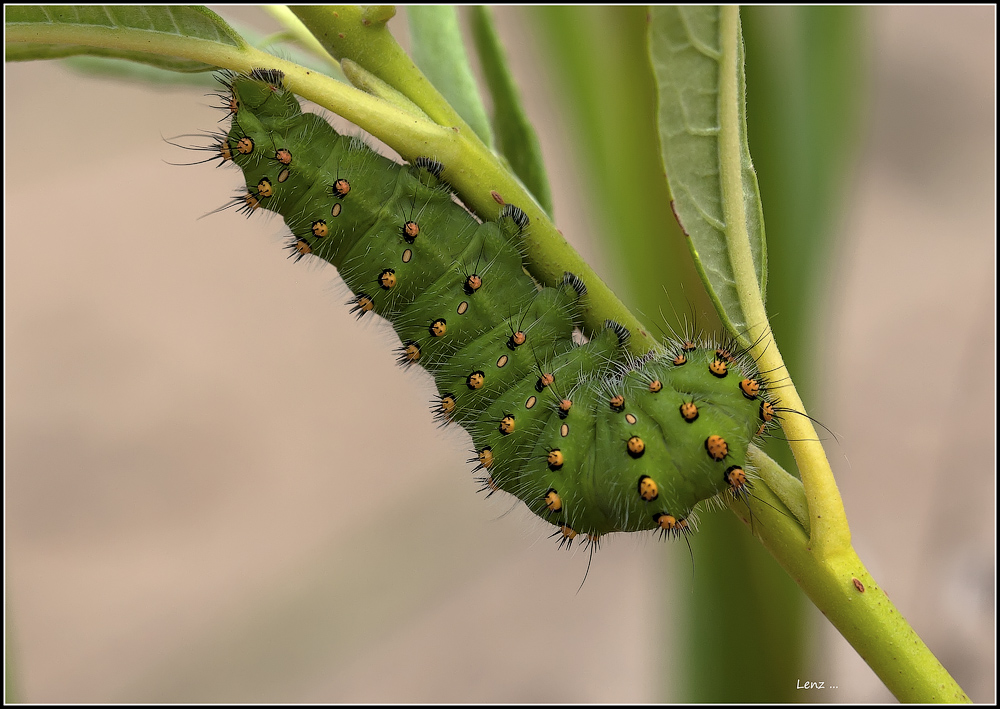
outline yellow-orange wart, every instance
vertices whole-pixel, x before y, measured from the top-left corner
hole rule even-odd
[[[258,194],[263,197],[269,197],[273,195],[273,190],[271,182],[267,178],[263,178],[258,182],[257,187]]]
[[[644,501],[652,501],[658,498],[659,492],[657,483],[649,476],[644,475],[639,478],[637,485],[637,492]]]
[[[283,148],[276,150],[275,158],[280,164],[287,166],[291,164],[292,160],[292,153],[288,149]]]
[[[294,247],[296,252],[301,255],[306,255],[312,253],[311,246],[305,240],[297,239]]]
[[[658,393],[662,390],[663,386],[661,382],[657,379],[649,383],[649,391],[652,393]]]
[[[654,521],[662,532],[677,532],[678,520],[673,515],[662,513],[658,513],[653,516]]]
[[[722,461],[728,454],[728,444],[721,436],[715,435],[710,435],[705,441],[705,448],[711,458],[716,461]]]
[[[512,415],[507,415],[502,418],[498,428],[501,434],[508,435],[512,433],[515,429],[515,417]]]
[[[476,274],[472,274],[467,277],[462,288],[467,295],[473,294],[481,288],[483,283],[482,278]]]
[[[351,309],[351,313],[357,313],[359,317],[374,309],[374,302],[372,298],[366,294],[360,293],[355,298],[353,307]]]
[[[762,421],[757,431],[757,436],[762,436],[767,428],[770,421],[774,419],[776,414],[772,403],[766,400],[761,402],[760,413],[760,417]]]
[[[311,230],[313,235],[318,238],[326,238],[329,234],[329,228],[325,220],[317,220],[312,223]]]
[[[728,372],[728,366],[725,360],[716,357],[709,365],[709,370],[715,377],[722,378],[726,376]]]
[[[384,269],[380,274],[378,278],[378,282],[381,288],[385,290],[388,290],[394,287],[397,283],[397,278],[394,269]]]
[[[447,327],[446,320],[439,318],[430,323],[429,332],[433,337],[441,337],[445,335],[447,331]]]
[[[519,346],[523,345],[526,341],[526,334],[522,331],[519,330],[512,334],[507,343],[508,348],[512,350]]]
[[[558,414],[561,419],[565,419],[568,415],[572,407],[572,401],[569,399],[562,399],[559,403],[558,410]]]
[[[248,208],[252,211],[259,207],[259,198],[253,194],[248,193],[244,198],[246,204]]]
[[[636,459],[642,456],[645,450],[645,445],[642,439],[637,436],[632,436],[627,440],[626,445],[627,452],[632,458]]]
[[[419,234],[419,227],[417,223],[412,221],[406,221],[402,230],[403,237],[406,242],[410,244],[414,243],[415,240]]]
[[[680,405],[679,410],[682,417],[686,422],[691,423],[695,421],[698,417],[699,413],[697,406],[692,402],[685,402]]]
[[[420,359],[421,353],[420,346],[416,343],[411,342],[404,346],[402,356],[404,361],[409,362],[416,362]]]
[[[247,155],[252,153],[254,149],[254,143],[252,139],[248,137],[243,137],[238,140],[237,145],[237,150],[240,154]]]
[[[477,390],[483,387],[485,383],[485,375],[483,371],[478,370],[469,374],[466,381],[468,388],[472,390]]]
[[[561,469],[563,466],[565,461],[564,456],[560,449],[552,449],[547,455],[547,463],[550,470],[555,471]]]
[[[685,354],[681,353],[672,359],[672,363],[676,366],[680,366],[686,364],[688,360]]]
[[[730,487],[732,493],[737,496],[747,490],[747,480],[745,471],[742,467],[733,465],[724,472],[724,480]]]
[[[564,540],[572,540],[577,536],[577,532],[573,529],[567,525],[563,525],[559,528]]]
[[[451,394],[446,394],[441,396],[440,411],[444,416],[449,417],[453,414],[456,408],[456,398]]]
[[[553,373],[543,373],[536,382],[535,386],[535,390],[540,393],[547,387],[552,385],[555,381]]]
[[[350,192],[351,188],[349,181],[340,177],[334,183],[332,187],[332,192],[334,196],[341,198],[345,197]]]
[[[478,451],[477,455],[480,465],[485,468],[491,468],[494,462],[494,455],[491,447],[488,446]]]
[[[724,348],[718,348],[715,353],[717,358],[729,363],[733,361],[734,357],[728,349]]]
[[[558,512],[562,510],[562,504],[561,499],[556,490],[552,488],[550,488],[544,497],[545,504],[549,512]]]
[[[624,411],[625,407],[625,400],[624,396],[620,395],[614,395],[609,401],[609,406],[611,411],[618,413]]]
[[[750,378],[746,378],[740,381],[740,388],[745,398],[752,400],[758,396],[760,392],[760,384],[756,379]]]

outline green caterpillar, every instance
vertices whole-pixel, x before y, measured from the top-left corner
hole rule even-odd
[[[662,537],[689,533],[695,505],[724,493],[743,498],[751,491],[744,465],[747,447],[775,417],[775,407],[751,358],[731,345],[683,340],[639,360],[627,354],[628,330],[612,321],[585,345],[574,344],[578,300],[586,294],[586,284],[569,272],[558,287],[539,287],[525,271],[518,240],[529,226],[525,213],[506,204],[495,221],[480,222],[455,201],[442,178],[444,166],[424,157],[405,167],[375,153],[358,139],[340,135],[320,116],[302,112],[297,98],[283,87],[280,71],[256,70],[247,75],[223,74],[224,106],[232,115],[231,129],[210,148],[214,157],[242,168],[248,190],[234,202],[249,215],[261,208],[280,213],[292,234],[288,247],[295,258],[318,257],[334,265],[352,292],[351,309],[360,318],[372,313],[388,320],[400,337],[399,363],[422,366],[433,375],[439,395],[432,409],[443,424],[457,423],[471,434],[482,491],[511,493],[553,526],[560,545],[570,545],[579,534],[592,544],[610,532],[658,530]]]

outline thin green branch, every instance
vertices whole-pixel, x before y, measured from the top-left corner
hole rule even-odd
[[[331,110],[378,136],[388,136],[387,143],[402,153],[429,154],[455,141],[450,131],[414,116],[386,102],[319,73],[249,46],[240,47],[191,37],[102,27],[54,24],[8,26],[7,41],[58,45],[65,44],[82,45],[128,51],[140,51],[152,54],[196,60],[211,65],[243,73],[262,67],[280,69],[285,75],[285,83],[290,90]]]
[[[390,6],[293,6],[289,8],[315,36],[325,50],[338,60],[348,58],[402,93],[428,115],[438,124],[472,132],[453,108],[444,99],[398,44],[386,27],[386,23],[395,15],[395,9]]]
[[[731,509],[751,530],[812,601],[875,672],[897,699],[903,702],[946,703],[970,702],[969,698],[932,653],[866,569],[854,550],[849,548],[833,557],[818,559],[805,532],[780,498],[766,486],[757,485],[753,496],[765,504],[754,504],[752,518],[747,506],[737,501],[730,502]],[[752,448],[750,458],[759,471],[777,465],[758,450]]]
[[[326,50],[296,15],[285,5],[263,5],[263,10],[269,14],[277,21],[283,25],[289,38],[318,57],[329,63],[332,68],[340,69],[339,62],[331,55]]]

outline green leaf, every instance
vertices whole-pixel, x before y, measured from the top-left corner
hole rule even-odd
[[[12,41],[36,45],[47,44],[52,52],[59,51],[59,47],[72,47],[75,43],[58,41],[62,38],[84,30],[102,33],[128,32],[203,40],[239,47],[246,46],[244,41],[218,14],[200,6],[7,6],[5,13],[8,43]],[[89,53],[98,56],[109,56],[107,48],[80,46],[74,54]]]
[[[175,56],[150,53],[128,49],[76,44],[7,43],[7,61],[19,61],[49,59],[62,59],[63,65],[79,73],[152,85],[186,85],[206,87],[217,86],[214,77],[203,75],[218,68],[216,64]],[[286,42],[277,51],[285,58],[339,79],[343,78],[338,64],[329,57],[312,37],[312,46],[307,41],[311,36],[298,19],[282,5],[286,12],[282,13],[276,8],[272,10],[285,24],[298,24],[292,29],[266,37],[248,26],[233,22],[229,24],[245,42],[264,51],[273,53],[275,43]],[[303,51],[299,45],[309,46],[310,52]],[[316,60],[315,53],[322,57],[322,61]]]
[[[424,6],[407,7],[412,42],[411,55],[418,67],[488,148],[494,143],[485,109],[481,101],[473,74],[465,52],[456,11],[453,6]]]
[[[492,15],[488,9],[482,6],[471,7],[473,33],[479,58],[493,102],[493,123],[497,138],[498,148],[516,174],[550,217],[554,214],[551,193],[538,138],[524,110],[518,90],[509,69],[503,48],[494,26]]]
[[[83,56],[124,59],[171,71],[189,72],[207,71],[221,65],[221,60],[247,48],[246,42],[217,14],[201,6],[15,6],[6,8],[6,58],[18,61]],[[205,61],[205,57],[220,58],[219,64]]]
[[[743,45],[737,15],[732,29],[724,28],[726,11],[714,6],[657,7],[651,8],[650,52],[659,95],[659,127],[662,156],[673,200],[674,212],[689,239],[690,247],[707,288],[727,328],[747,345],[750,330],[767,327],[762,303],[766,289],[766,252],[762,211],[756,177],[747,145],[745,122]]]

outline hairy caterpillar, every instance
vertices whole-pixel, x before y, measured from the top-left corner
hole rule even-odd
[[[419,364],[433,374],[439,395],[432,408],[442,424],[457,423],[471,434],[483,492],[509,492],[558,529],[553,535],[568,546],[580,534],[593,543],[606,533],[657,530],[665,537],[690,531],[689,517],[698,503],[724,492],[740,497],[749,492],[744,460],[747,446],[776,415],[753,361],[732,345],[684,341],[637,361],[624,350],[630,332],[613,322],[583,346],[573,343],[577,300],[586,293],[586,284],[569,272],[560,286],[540,288],[524,270],[517,239],[529,227],[526,215],[513,205],[503,206],[496,221],[480,222],[454,201],[442,177],[444,166],[425,157],[404,168],[370,150],[362,141],[339,134],[317,114],[302,113],[297,97],[283,88],[281,72],[261,69],[246,75],[223,74],[223,106],[231,115],[231,128],[210,147],[214,158],[240,166],[248,188],[233,204],[248,215],[261,208],[281,214],[292,233],[288,247],[294,259],[316,256],[336,266],[353,295],[349,305],[358,318],[379,315],[389,320],[401,340],[397,358],[404,367]]]
[[[11,546],[24,563],[23,529],[35,529],[41,520],[75,543],[80,536],[80,515],[73,516],[73,507],[67,515],[61,499],[107,524],[118,519],[107,504],[96,504],[82,494],[77,481],[92,479],[94,490],[106,490],[109,495],[120,495],[121,485],[103,485],[103,477],[93,476],[81,465],[54,466],[46,453],[56,442],[65,446],[85,439],[72,436],[73,424],[87,432],[87,421],[107,420],[96,411],[106,392],[118,392],[109,379],[98,379],[93,388],[81,391],[77,382],[60,377],[53,381],[53,371],[67,371],[77,375],[88,373],[87,364],[107,362],[110,358],[75,359],[82,363],[72,367],[56,367],[50,358],[64,349],[80,350],[75,333],[58,330],[59,323],[51,316],[58,304],[69,312],[64,316],[64,323],[87,322],[90,337],[106,337],[106,331],[94,319],[83,320],[79,310],[90,292],[104,292],[106,285],[127,278],[147,265],[157,265],[166,275],[157,279],[155,270],[143,271],[133,282],[183,284],[171,298],[171,289],[149,304],[140,293],[120,291],[116,300],[133,302],[135,309],[145,308],[145,320],[139,320],[136,333],[129,332],[123,340],[129,343],[138,341],[144,325],[154,318],[164,318],[154,308],[161,303],[172,306],[182,317],[194,307],[187,307],[193,289],[181,269],[185,263],[202,270],[221,288],[290,272],[294,277],[302,277],[305,286],[298,302],[311,308],[306,312],[301,305],[293,312],[288,304],[276,309],[284,315],[290,331],[273,332],[271,338],[294,336],[291,326],[300,324],[307,313],[329,307],[323,285],[327,270],[282,263],[283,255],[269,236],[280,227],[280,220],[265,220],[261,214],[247,225],[255,229],[253,236],[242,234],[238,243],[232,230],[213,218],[196,223],[193,218],[218,205],[219,194],[227,194],[231,184],[192,188],[191,180],[235,180],[234,172],[162,168],[159,158],[174,159],[159,140],[160,133],[179,132],[178,126],[211,126],[219,116],[212,116],[207,122],[199,114],[189,118],[168,117],[170,104],[153,94],[124,89],[117,93],[96,81],[75,74],[68,81],[54,63],[12,64],[8,67],[12,76],[31,77],[34,80],[18,82],[22,88],[11,107],[11,135],[19,138],[11,146],[11,165],[18,165],[19,180],[12,181],[8,196],[13,217],[11,224],[11,345],[9,365],[16,387],[11,393],[10,443],[12,456],[10,472],[16,506],[13,510],[12,528],[18,533]],[[824,419],[837,421],[845,429],[854,468],[840,478],[841,489],[846,491],[856,536],[866,539],[867,549],[897,565],[909,559],[920,563],[921,578],[947,579],[954,586],[956,559],[968,559],[968,549],[981,550],[987,570],[991,547],[988,536],[977,541],[970,537],[979,527],[972,520],[989,520],[988,508],[993,508],[982,496],[958,495],[990,484],[982,478],[991,468],[963,462],[972,452],[962,441],[984,434],[981,425],[990,423],[988,410],[982,416],[977,413],[991,399],[989,386],[983,387],[981,367],[963,365],[966,343],[982,342],[982,325],[990,313],[962,307],[968,289],[980,281],[968,271],[974,262],[986,269],[993,260],[952,253],[956,263],[961,260],[968,268],[940,268],[940,234],[961,235],[964,245],[978,233],[965,222],[925,217],[921,208],[953,204],[949,200],[933,199],[933,194],[913,191],[916,206],[900,207],[899,200],[886,199],[883,193],[866,182],[863,197],[852,204],[849,240],[854,257],[849,277],[838,281],[839,304],[867,324],[853,327],[845,315],[835,316],[825,329],[831,338],[824,344],[823,378],[836,383],[831,398],[847,409],[842,416],[824,409]],[[954,362],[945,368],[946,382],[941,382],[946,399],[960,402],[946,420],[941,417],[941,398],[914,384],[926,374],[926,357],[896,357],[900,351],[912,351],[917,332],[926,333],[926,342],[949,342],[949,362]],[[413,554],[452,554],[447,560],[465,571],[478,561],[477,556],[489,556],[490,561],[507,558],[494,554],[486,544],[477,547],[467,560],[450,549],[412,534],[402,544],[397,536],[387,545],[393,552],[402,548]],[[198,469],[198,479],[209,482],[213,471],[226,470],[199,447],[191,454],[191,460],[166,459],[172,463],[156,468],[165,480],[178,487],[194,477],[181,472]],[[613,645],[598,634],[612,624],[587,607],[576,611],[573,624],[577,633],[586,621],[598,626],[586,640],[595,652],[586,653],[598,671],[614,666],[614,658],[605,657]],[[56,206],[74,216],[71,229],[64,229],[41,240],[29,236],[37,228],[39,216]],[[257,376],[270,378],[290,394],[300,385],[300,379],[289,374],[290,363],[303,360],[287,358],[270,362]],[[119,189],[80,189],[81,185],[115,185],[115,180],[97,181],[117,167],[117,175],[149,198],[144,202],[131,195],[126,203],[121,197],[115,203],[112,193]],[[436,508],[440,517],[452,517],[447,523],[450,533],[466,544],[481,534],[470,534],[450,513],[441,516],[441,498],[415,502],[419,513],[427,514]],[[510,623],[505,613],[479,613],[481,623],[493,622],[520,629],[519,640],[522,648],[540,644],[544,641],[527,632],[528,622]],[[112,149],[123,151],[136,134],[145,138],[144,144],[136,141],[130,169],[110,165],[106,172],[101,161]],[[109,593],[129,593],[130,587],[109,574],[106,585],[93,585],[93,597],[100,599],[92,607],[101,608]],[[74,106],[74,150],[66,151],[64,141],[53,141],[51,137],[60,133],[59,123],[66,120],[65,106]],[[133,349],[125,350],[126,362],[118,362],[113,371],[119,376],[134,376],[129,365],[152,367],[150,360]],[[517,534],[495,533],[486,542],[510,542],[512,536],[519,553],[540,564],[546,563],[547,553],[533,555]],[[88,406],[79,408],[79,422],[53,417],[70,393]],[[448,494],[464,494],[473,512],[483,513],[481,501],[468,496],[469,485],[459,472],[448,469],[456,490]],[[388,351],[380,332],[339,329],[333,333],[345,340],[376,341]],[[182,451],[187,441],[158,419],[138,431],[158,430],[171,437],[173,450]],[[308,320],[300,337],[314,340],[322,335],[327,340],[328,322],[319,319]],[[901,254],[909,254],[902,268],[887,270],[867,265],[862,253],[884,264],[887,258],[898,259]],[[490,662],[499,686],[512,682],[510,671],[501,658]],[[45,325],[52,340],[29,356],[23,352]],[[253,273],[249,279],[245,261],[250,257],[272,265],[275,273]],[[225,418],[230,424],[238,422],[253,436],[257,429],[246,425],[241,417],[254,409],[247,404]],[[85,608],[96,628],[100,630],[100,615],[82,605],[87,601],[79,589],[69,608]],[[248,308],[260,307],[260,301],[241,298],[232,289],[214,298],[222,306],[226,295]],[[200,103],[197,96],[173,97],[180,110],[192,113]],[[158,170],[175,181],[180,177],[184,183],[152,186],[147,175]],[[896,289],[897,297],[883,297],[870,291],[872,281]],[[535,581],[529,573],[521,577],[508,572],[505,576],[512,588]],[[239,342],[232,332],[245,321],[237,323],[229,313],[226,336],[218,338],[220,341]],[[23,588],[21,611],[29,595],[36,599],[48,599],[38,586]],[[42,194],[28,217],[24,214],[29,202],[24,197],[35,186]],[[658,563],[659,555],[652,555],[655,550],[629,542],[622,551],[651,555]],[[268,425],[276,437],[292,438],[273,418],[266,418],[261,427]],[[25,479],[41,485],[43,480],[48,494],[27,496]],[[933,521],[959,513],[965,526],[947,525],[943,529]],[[165,517],[143,507],[137,522],[149,524]],[[962,282],[948,286],[935,280],[929,288],[926,277],[960,276]],[[102,131],[82,122],[101,107]],[[155,229],[146,229],[140,239],[135,226],[146,217],[156,219]],[[248,483],[244,476],[238,484],[227,485],[228,494],[246,494]],[[924,545],[933,540],[933,549],[920,546],[919,528],[929,525],[939,531],[924,536]],[[949,475],[947,484],[930,482],[925,474],[929,470]],[[138,536],[134,527],[108,535],[110,541]],[[49,617],[51,611],[62,612],[59,603],[45,602],[45,612],[35,613],[35,618]],[[116,310],[105,310],[118,329],[129,323]],[[77,567],[68,566],[61,585],[72,588]],[[629,596],[608,606],[633,607],[644,601]],[[280,528],[280,515],[269,515],[269,521],[277,529],[300,529],[300,525],[286,524]],[[169,508],[176,498],[157,489],[156,499]],[[158,603],[120,603],[121,608],[156,608]],[[149,378],[165,383],[170,372],[157,362],[161,370]],[[28,380],[25,362],[35,362],[39,377]],[[220,259],[220,249],[239,248],[235,259]],[[205,408],[203,400],[192,397],[188,404],[188,412]],[[516,597],[516,592],[491,580],[490,586],[500,586],[505,600]],[[227,520],[217,508],[205,514],[204,520]],[[222,362],[214,374],[231,376],[234,368]],[[50,483],[49,470],[64,470],[63,477],[58,483]],[[57,84],[33,77],[42,72],[56,74]],[[33,181],[25,179],[25,172],[33,169],[47,178]],[[888,121],[890,126],[904,125],[913,112]],[[312,564],[318,567],[320,560],[339,565],[341,559],[329,554]],[[70,175],[79,174],[71,189],[58,190],[59,185],[67,184]],[[140,390],[139,399],[157,404],[157,397]],[[876,225],[860,221],[860,214],[875,214]],[[937,618],[940,613],[926,600],[913,606],[934,611]],[[573,677],[581,676],[578,654],[572,662]],[[300,482],[271,464],[293,487]],[[522,611],[521,618],[538,609],[538,599]],[[247,546],[256,545],[257,539],[247,534],[239,540]],[[178,339],[179,333],[160,322],[159,329]],[[184,515],[177,529],[197,527]],[[958,195],[965,182],[957,178],[950,183]],[[210,373],[207,354],[199,361],[207,377]],[[889,471],[904,471],[908,484],[900,485],[900,475],[887,474]],[[128,567],[116,546],[107,558],[122,558],[121,565]],[[549,687],[559,673],[548,664]],[[273,401],[260,407],[265,416],[274,411]],[[357,583],[365,578],[362,569],[351,569]],[[938,587],[932,584],[920,584],[924,596]],[[246,322],[260,323],[252,309],[245,316]],[[168,253],[159,257],[146,255],[156,247]],[[198,457],[206,461],[206,470],[193,468]],[[328,390],[314,374],[312,380],[314,388]],[[457,458],[465,446],[453,445],[452,458]],[[345,544],[353,543],[353,538],[339,532],[338,537]],[[330,308],[335,316],[346,317],[346,309]],[[259,255],[264,247],[272,248],[271,259]],[[889,407],[903,403],[905,410],[894,414]],[[138,622],[123,612],[118,622]],[[172,579],[182,582],[188,574],[172,573]],[[946,569],[934,566],[935,560],[948,560]],[[121,481],[131,480],[131,470],[121,472]],[[621,670],[634,678],[634,664]],[[359,440],[351,453],[368,447]],[[565,208],[559,208],[561,219],[572,213]],[[893,547],[910,549],[910,554],[894,552]],[[874,212],[865,206],[874,202],[881,208]],[[297,446],[297,450],[317,450],[317,446]],[[920,169],[914,166],[906,175],[912,178]],[[229,439],[215,433],[216,442],[227,442]],[[977,174],[973,169],[963,172],[967,179]],[[137,419],[134,407],[129,408],[129,419]],[[167,356],[175,356],[171,349],[159,347]],[[164,388],[167,392],[179,389],[177,383]],[[196,342],[203,334],[199,329],[192,334]],[[48,542],[60,541],[58,534],[51,534]],[[371,408],[359,414],[365,416],[377,413]],[[463,435],[455,426],[450,429],[456,437]],[[38,437],[28,437],[25,432],[39,431]],[[23,117],[30,110],[34,115],[30,122]],[[466,672],[478,681],[482,673]],[[873,149],[871,155],[884,156],[885,152]],[[88,253],[94,254],[89,262],[80,257]],[[314,353],[331,359],[327,350]],[[628,571],[643,572],[637,563]],[[313,294],[318,304],[303,299]],[[60,495],[60,491],[73,490],[72,496]],[[163,201],[168,194],[172,194],[171,205]],[[629,591],[633,587],[627,582],[619,584]],[[972,353],[982,355],[978,346],[971,348]],[[394,647],[401,647],[401,640],[391,640]],[[428,436],[436,444],[440,444],[440,437]],[[975,381],[975,389],[961,386]],[[332,410],[339,402],[325,402]],[[301,461],[293,461],[301,475]],[[422,404],[423,396],[409,397]],[[27,413],[45,412],[28,419]],[[46,253],[39,253],[38,248],[43,242]],[[357,485],[357,480],[348,476],[349,484]],[[66,562],[76,555],[61,555]],[[105,568],[113,573],[117,569],[109,564]],[[330,478],[328,466],[320,468]],[[305,518],[300,508],[296,520]],[[228,527],[234,538],[236,525]],[[518,653],[507,653],[507,662]],[[182,533],[168,536],[182,540]],[[474,567],[467,576],[477,577]],[[58,437],[52,421],[58,421]],[[657,569],[655,562],[643,568]],[[469,583],[469,590],[482,588]],[[991,243],[981,238],[973,243]],[[77,287],[67,293],[67,284]],[[649,700],[657,695],[639,695]],[[32,545],[28,550],[45,551]],[[929,507],[922,500],[934,500]],[[94,285],[86,290],[87,279]],[[74,271],[85,275],[73,278]],[[967,325],[974,325],[976,330],[967,330]],[[360,378],[356,371],[347,375]],[[303,436],[301,427],[294,435]],[[899,131],[886,131],[896,137]],[[588,582],[593,590],[594,576]],[[645,647],[632,647],[634,653]],[[239,350],[229,357],[240,357]],[[907,213],[911,218],[900,223]],[[888,223],[900,228],[885,228]],[[911,157],[920,151],[908,151]],[[213,253],[205,253],[209,244]],[[618,633],[622,625],[613,625]],[[261,643],[272,641],[269,635]],[[460,642],[453,643],[468,651]],[[344,392],[333,388],[328,392]]]

